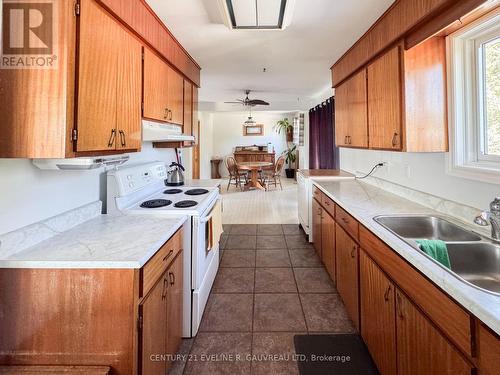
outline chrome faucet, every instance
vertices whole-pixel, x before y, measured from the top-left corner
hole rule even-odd
[[[490,204],[490,211],[484,211],[474,219],[474,223],[482,226],[486,226],[490,223],[492,228],[491,231],[491,237],[495,240],[500,241],[500,197],[496,197]]]

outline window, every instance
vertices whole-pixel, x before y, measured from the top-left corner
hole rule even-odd
[[[498,9],[479,20],[470,24],[449,36],[447,42],[449,97],[450,103],[449,107],[450,139],[449,173],[463,177],[476,179],[500,184],[500,10]]]

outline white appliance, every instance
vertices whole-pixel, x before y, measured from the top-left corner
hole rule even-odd
[[[166,165],[160,162],[156,162],[138,166],[118,169],[107,172],[107,214],[123,213],[134,214],[189,215],[188,219],[184,226],[184,283],[183,308],[183,337],[193,337],[197,334],[202,317],[219,265],[219,244],[215,245],[209,250],[208,238],[209,222],[216,208],[216,204],[220,198],[219,189],[215,187],[200,188],[186,187],[167,187],[164,183],[167,173]]]
[[[142,120],[143,127],[142,140],[145,141],[166,142],[189,141],[195,141],[194,136],[190,135],[182,134],[182,127],[176,125],[159,123],[146,120]]]
[[[300,169],[297,173],[298,193],[298,211],[299,221],[302,227],[308,236],[309,242],[313,242],[314,236],[312,222],[312,198],[313,181],[317,180],[326,181],[330,180],[331,181],[346,179],[353,179],[355,176],[330,176],[326,175],[320,176],[312,176],[303,173]]]

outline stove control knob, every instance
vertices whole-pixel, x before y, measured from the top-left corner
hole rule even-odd
[[[127,180],[131,180],[132,179],[132,175],[127,175],[126,179],[127,177]]]

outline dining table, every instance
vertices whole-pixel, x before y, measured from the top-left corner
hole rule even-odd
[[[270,162],[238,162],[237,165],[238,170],[246,170],[250,172],[250,179],[245,186],[247,189],[254,188],[262,190],[266,190],[262,185],[259,180],[259,171],[266,167],[270,167],[274,164]]]

